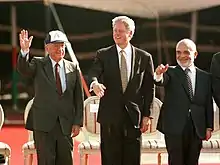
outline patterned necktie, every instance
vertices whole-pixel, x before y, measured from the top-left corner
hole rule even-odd
[[[57,90],[60,96],[62,95],[62,90],[61,81],[58,68],[59,66],[58,62],[57,64],[56,62],[55,68],[55,72],[56,84]]]
[[[188,68],[186,68],[185,71],[187,81],[189,94],[190,96],[191,101],[193,97],[193,92],[192,83],[191,79],[189,75],[190,69]]]
[[[128,82],[128,78],[127,73],[128,75],[127,70],[127,66],[126,59],[125,58],[126,54],[123,49],[122,51],[121,49],[120,53],[121,57],[121,69],[120,67],[121,80],[122,84],[123,92],[125,92]]]

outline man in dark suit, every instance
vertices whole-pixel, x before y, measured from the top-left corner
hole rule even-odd
[[[125,16],[120,16],[112,19],[113,31],[113,38],[115,42],[115,45],[98,50],[92,67],[89,74],[91,82],[91,88],[97,96],[101,97],[100,102],[98,116],[98,121],[101,125],[101,151],[102,165],[140,165],[140,160],[141,132],[145,132],[148,128],[148,125],[150,121],[150,107],[151,107],[154,95],[153,70],[153,64],[151,55],[148,53],[131,45],[130,41],[134,33],[135,25],[133,20]]]
[[[211,64],[210,71],[212,75],[212,81],[213,95],[215,102],[220,109],[220,52],[219,52],[215,54],[214,53]]]
[[[176,58],[178,65],[174,67],[170,67],[162,64],[157,67],[155,71],[155,78],[156,84],[164,86],[165,90],[165,95],[158,122],[158,130],[165,134],[165,140],[167,149],[169,156],[169,165],[197,165],[202,145],[202,140],[207,140],[211,137],[211,133],[213,129],[213,104],[211,88],[211,79],[210,74],[198,68],[194,65],[194,60],[198,55],[195,44],[192,40],[184,39],[177,43],[176,48]]]
[[[44,57],[34,57],[29,63],[29,52],[33,36],[28,38],[28,33],[26,30],[22,30],[19,36],[21,50],[18,59],[17,67],[19,72],[26,77],[33,78],[34,82],[35,95],[31,109],[27,119],[26,128],[33,131],[36,149],[37,149],[37,153],[38,165],[72,165],[72,151],[73,147],[72,136],[77,136],[83,123],[83,92],[78,65],[64,59],[65,51],[65,43],[68,42],[66,35],[62,32],[57,30],[49,32],[45,40],[45,49],[48,55]]]

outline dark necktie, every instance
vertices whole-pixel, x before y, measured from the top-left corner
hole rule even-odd
[[[122,50],[120,51],[121,59],[121,68],[120,69],[121,79],[123,92],[124,92],[127,86],[128,82],[128,78],[127,73],[128,75],[127,70],[127,65],[125,57],[126,54],[125,54],[124,50]]]
[[[62,96],[62,90],[61,81],[58,68],[59,68],[59,64],[57,63],[56,62],[55,68],[55,72],[56,84],[57,90],[60,96],[61,94]]]
[[[189,75],[190,69],[188,68],[186,68],[185,71],[187,81],[189,94],[190,96],[191,101],[193,97],[193,92],[192,83],[191,79]]]

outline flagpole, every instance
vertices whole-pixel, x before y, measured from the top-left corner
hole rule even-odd
[[[85,93],[87,97],[91,96],[91,95],[89,91],[88,87],[82,73],[80,68],[79,65],[78,61],[74,52],[73,51],[71,44],[72,43],[67,43],[66,46],[72,61],[77,65],[80,72],[80,75],[82,83]],[[59,29],[60,30],[65,33],[59,18],[57,14],[56,10],[53,4],[52,3],[48,3],[49,6],[51,10],[55,20]]]
[[[17,29],[16,20],[16,8],[13,4],[11,7],[11,26],[12,24],[11,29],[12,27],[11,32],[12,48],[12,72],[13,70],[12,77],[12,108],[15,110],[17,110],[18,106],[17,108],[17,100],[18,92],[17,88],[18,76],[16,67],[17,59],[17,34],[16,27]]]

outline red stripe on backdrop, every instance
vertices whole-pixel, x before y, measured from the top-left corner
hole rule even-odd
[[[16,68],[17,58],[17,52],[16,47],[12,47],[12,67],[13,71],[12,80],[12,94],[13,108],[15,108],[16,110],[17,106],[17,94],[18,94],[17,90],[17,86],[18,76]]]
[[[91,95],[89,91],[88,87],[84,78],[81,72],[80,74],[81,79],[83,87],[83,88],[87,97],[90,97]]]
[[[12,50],[12,68],[15,69],[16,69],[17,57],[17,51],[16,47],[13,47]]]

